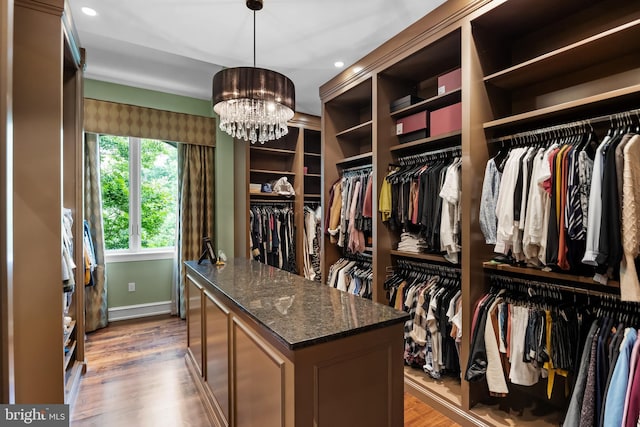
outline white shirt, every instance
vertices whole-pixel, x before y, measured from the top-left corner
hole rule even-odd
[[[498,253],[507,254],[511,248],[514,231],[514,195],[519,169],[519,163],[520,159],[525,152],[527,148],[516,148],[511,151],[505,166],[502,176],[496,209],[496,215],[498,219],[497,234],[497,242],[494,251]]]

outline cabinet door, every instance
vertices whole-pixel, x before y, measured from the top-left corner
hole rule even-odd
[[[188,348],[195,362],[200,374],[204,376],[203,365],[203,359],[202,336],[203,332],[202,325],[202,300],[203,296],[202,292],[202,288],[189,278],[187,278],[187,309],[188,331]]]
[[[285,427],[286,404],[285,385],[286,364],[283,357],[271,349],[263,339],[253,332],[238,319],[234,316],[233,323],[233,354],[234,358],[233,369],[234,395],[234,423],[235,427],[274,426]]]
[[[206,381],[227,423],[229,422],[229,315],[229,311],[205,290],[206,352]]]

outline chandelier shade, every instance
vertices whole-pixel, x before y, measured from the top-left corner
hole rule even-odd
[[[263,0],[246,0],[246,6],[253,11],[253,67],[237,67],[224,69],[216,73],[213,78],[212,93],[213,110],[218,114],[220,122],[220,128],[234,138],[247,141],[264,143],[271,140],[278,139],[288,133],[287,122],[294,117],[295,105],[295,90],[293,82],[283,74],[270,70],[256,67],[256,55],[255,12],[263,8]]]

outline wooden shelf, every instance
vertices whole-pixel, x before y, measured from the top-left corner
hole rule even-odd
[[[295,150],[282,149],[276,148],[261,147],[251,146],[250,149],[252,151],[257,151],[265,153],[267,153],[275,155],[293,155],[295,154]]]
[[[516,126],[552,117],[574,114],[610,105],[613,106],[620,102],[635,99],[640,93],[640,84],[624,88],[611,91],[600,94],[531,111],[510,116],[484,123],[483,126],[484,130]]]
[[[435,110],[461,101],[461,89],[459,88],[443,95],[439,95],[422,101],[412,105],[390,113],[391,117],[398,118],[402,117],[425,110]]]
[[[71,341],[71,337],[75,329],[76,325],[76,320],[72,320],[70,324],[69,331],[64,340],[63,345],[66,347],[69,343]]]
[[[304,194],[304,197],[305,199],[310,198],[321,198],[321,194],[315,194],[307,193],[309,194]]]
[[[483,268],[493,270],[520,274],[526,276],[560,280],[590,285],[597,285],[604,286],[594,280],[590,277],[554,272],[550,272],[528,267],[519,267],[508,264],[499,264],[491,262],[483,262]],[[619,288],[620,285],[618,281],[609,280],[606,287],[613,288]]]
[[[66,371],[73,357],[73,355],[75,351],[77,343],[78,342],[74,340],[69,348],[69,350],[64,356],[64,370]]]
[[[439,135],[434,137],[430,137],[421,139],[407,143],[394,146],[390,148],[390,152],[399,152],[411,149],[422,148],[431,144],[448,142],[451,141],[459,141],[462,133],[458,130],[450,133]]]
[[[390,254],[396,256],[400,257],[416,259],[421,260],[431,261],[444,263],[451,264],[450,262],[445,259],[443,255],[438,254],[420,253],[415,253],[403,251],[395,250],[390,250]]]
[[[513,89],[525,86],[578,70],[637,51],[640,47],[640,19],[638,19],[604,32],[529,60],[485,77],[484,81],[498,87],[506,89]]]
[[[295,173],[290,171],[267,170],[257,169],[250,169],[250,173],[270,174],[275,175],[288,175],[292,176],[296,174]]]
[[[337,165],[342,167],[357,164],[363,164],[370,163],[373,155],[372,151],[366,153],[361,154],[354,156],[348,157],[336,162],[336,166]]]
[[[321,157],[321,154],[320,153],[308,152],[304,152],[304,155],[307,156],[317,157]]]
[[[294,196],[281,195],[275,192],[270,193],[258,192],[251,192],[248,194],[252,197],[260,197],[277,198],[281,198],[292,199],[296,197]]]
[[[335,136],[338,138],[347,139],[347,140],[360,139],[371,135],[372,131],[372,122],[370,119],[369,121],[362,123],[342,131],[337,133]]]
[[[323,175],[319,174],[316,174],[308,173],[303,176],[305,177],[312,177],[317,178],[315,177],[319,178]]]

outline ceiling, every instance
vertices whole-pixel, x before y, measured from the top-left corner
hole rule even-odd
[[[244,0],[69,0],[82,47],[87,51],[86,78],[112,82],[203,99],[211,99],[211,77],[222,67],[251,66],[253,59],[253,12],[246,8]],[[320,115],[319,87],[341,71],[333,63],[342,60],[347,68],[378,46],[441,4],[445,0],[265,0],[264,8],[256,13],[256,66],[281,72],[293,80],[296,88],[296,109],[301,112]],[[81,7],[91,7],[97,11],[97,16],[90,17],[82,13]]]

